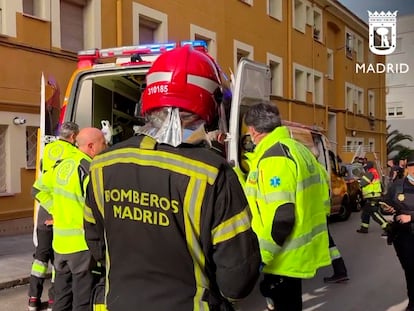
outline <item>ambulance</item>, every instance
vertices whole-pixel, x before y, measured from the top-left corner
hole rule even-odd
[[[60,124],[67,121],[76,122],[81,128],[92,126],[102,129],[109,144],[113,144],[125,140],[134,135],[136,128],[145,123],[141,115],[141,96],[146,87],[146,74],[154,61],[161,53],[189,43],[193,48],[207,53],[207,44],[203,41],[183,41],[178,43],[152,44],[79,51],[77,67],[68,84],[56,129],[57,133]],[[242,123],[243,114],[249,106],[259,100],[270,100],[270,88],[271,74],[268,66],[243,58],[240,62],[234,76],[230,79],[220,70],[224,91],[224,97],[223,109],[226,116],[224,124],[220,124],[220,130],[225,133],[225,149],[228,160],[233,165],[245,169],[242,158],[249,140]],[[301,141],[313,151],[318,153],[318,159],[331,175],[332,213],[342,220],[346,220],[350,214],[345,182],[341,183],[335,156],[330,150],[328,141],[321,131],[293,123],[286,123],[290,128],[292,137]],[[41,124],[40,143],[40,149],[46,143],[54,139],[54,133],[46,133]]]

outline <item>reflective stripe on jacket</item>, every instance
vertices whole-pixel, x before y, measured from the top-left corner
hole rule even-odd
[[[381,196],[382,192],[381,182],[379,176],[379,175],[375,168],[370,168],[368,172],[363,175],[361,179],[362,194],[365,199],[370,198],[376,198]]]
[[[78,148],[66,140],[59,139],[45,145],[43,152],[42,162],[42,172],[47,171],[55,165],[57,161],[67,158],[68,155]]]
[[[245,187],[246,192],[253,217],[252,224],[254,230],[258,236],[261,250],[262,261],[266,264],[263,271],[271,274],[302,278],[310,278],[314,276],[318,268],[330,264],[326,218],[329,199],[329,190],[325,172],[321,172],[320,165],[310,151],[303,145],[291,138],[287,128],[283,126],[277,128],[266,136],[256,147],[254,152],[247,155],[249,159],[250,170]],[[277,243],[272,235],[272,231],[277,230],[274,226],[282,226],[288,204],[294,209],[294,222],[293,229],[281,245]],[[283,208],[283,213],[278,211]]]
[[[244,297],[253,289],[259,275],[260,255],[257,239],[251,227],[247,201],[237,177],[224,158],[202,146],[184,145],[177,148],[157,143],[150,137],[139,135],[116,145],[95,157],[91,165],[90,178],[86,200],[85,231],[88,244],[95,258],[102,261],[105,255],[107,274],[106,303],[112,311],[135,311],[138,305],[142,310],[210,310],[210,305],[221,296],[237,299]]]
[[[56,163],[58,161],[67,157],[67,155],[73,152],[77,149],[74,145],[67,141],[63,140],[57,140],[47,144],[44,148],[43,155],[41,161],[41,169],[43,174],[48,170],[52,168]],[[44,226],[45,221],[52,219],[52,216],[47,212],[45,208],[37,208],[37,213],[36,217],[37,221],[37,229],[42,228],[46,229],[49,227]],[[52,228],[49,229],[52,230]]]
[[[69,155],[54,167],[43,174],[35,183],[33,187],[33,192],[36,199],[48,212],[52,214],[54,220],[53,231],[53,248],[57,253],[64,254],[72,253],[82,251],[88,249],[85,239],[83,226],[85,189],[89,179],[88,174],[88,169],[91,158],[78,149],[74,149],[74,152]]]

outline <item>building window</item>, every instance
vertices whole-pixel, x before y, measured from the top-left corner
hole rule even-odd
[[[50,1],[50,7],[45,7],[46,15],[51,14],[52,34],[52,46],[75,52],[84,49],[101,48],[101,39],[102,35],[101,26],[101,0],[63,0],[59,1]]]
[[[346,109],[348,109],[348,111],[353,112],[354,110],[353,105],[354,107],[354,94],[355,94],[353,86],[350,84],[346,83],[345,90],[345,97]]]
[[[282,11],[283,13],[282,6],[282,0],[267,0],[267,14],[272,17],[280,21],[282,21]]]
[[[314,19],[313,10],[310,4],[306,5],[306,24],[313,27],[314,23]]]
[[[310,72],[306,72],[306,83],[307,83],[306,87],[306,91],[308,92],[312,92],[314,86],[313,84],[314,80],[313,82],[313,77],[311,73]]]
[[[0,193],[4,193],[7,192],[6,175],[7,164],[6,161],[6,138],[7,126],[5,125],[0,125]]]
[[[375,115],[375,95],[374,91],[370,90],[368,92],[368,112],[370,117],[374,117]]]
[[[364,114],[364,92],[362,88],[356,86],[356,85],[346,82],[345,85],[345,99],[346,109],[348,109],[348,111],[360,114]]]
[[[196,25],[191,24],[190,27],[190,38],[193,40],[201,40],[206,41],[209,54],[215,59],[217,58],[217,46],[216,33],[207,29],[201,27]]]
[[[166,14],[162,12],[153,9],[137,3],[133,2],[133,36],[134,44],[153,43],[162,43],[168,41],[168,18]]]
[[[370,138],[369,140],[368,138],[368,148],[369,150],[367,151],[371,152],[375,152],[375,139]]]
[[[329,49],[327,51],[327,78],[331,80],[335,79],[334,78],[334,55],[333,50]]]
[[[23,0],[22,5],[23,10],[23,14],[29,15],[32,16],[46,20],[50,20],[51,0]]]
[[[60,22],[61,44],[61,48],[70,51],[78,51],[84,49],[84,11],[86,4],[86,0],[84,1],[60,0]]]
[[[314,85],[313,92],[313,101],[315,104],[322,105],[324,104],[323,99],[323,83],[322,74],[320,73],[314,73],[313,78],[314,83],[312,84]]]
[[[294,73],[294,98],[298,100],[305,101],[306,101],[307,81],[307,73],[303,70],[299,68],[295,68]]]
[[[35,15],[34,10],[34,5],[33,0],[23,0],[23,13],[26,14],[31,15]]]
[[[294,5],[293,23],[293,27],[297,30],[303,32],[301,33],[305,33],[306,15],[306,6],[303,0],[292,0]]]
[[[267,53],[267,62],[269,66],[271,73],[271,94],[274,95],[279,96],[283,96],[283,73],[282,58],[269,53]]]
[[[313,10],[313,38],[318,41],[322,41],[322,32],[323,28],[322,17],[322,11],[318,8],[314,7]]]
[[[387,116],[390,117],[402,117],[404,116],[403,111],[403,107],[401,106],[389,106],[391,107],[387,107]]]
[[[363,89],[359,88],[358,88],[356,89],[355,90],[356,94],[355,94],[357,109],[358,114],[363,114],[364,112],[364,93]]]
[[[37,143],[37,127],[27,126],[26,129],[26,167],[29,168],[34,169],[36,166]]]
[[[365,145],[364,147],[364,138],[352,137],[345,137],[347,138],[345,140],[346,144],[343,148],[345,152],[358,152],[365,151],[366,153],[367,149]]]
[[[254,50],[253,46],[244,43],[236,40],[234,40],[234,52],[233,50],[234,65],[235,71],[236,69],[238,64],[243,57],[249,59],[254,60]]]
[[[294,88],[294,98],[301,101],[306,101],[315,103],[323,106],[323,77],[322,73],[314,70],[314,69],[303,66],[299,64],[294,64],[294,82],[293,80]]]
[[[353,58],[353,35],[352,33],[347,31],[345,37],[345,38],[346,56],[351,59]]]
[[[364,62],[364,43],[362,38],[356,35],[355,36],[355,42],[354,46],[356,54],[356,58],[357,62],[362,63]]]
[[[159,26],[159,22],[148,19],[143,16],[140,16],[139,23],[139,32],[140,44],[147,44],[155,42],[155,33],[157,29]]]

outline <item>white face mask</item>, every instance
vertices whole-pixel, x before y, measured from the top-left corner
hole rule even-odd
[[[414,183],[414,177],[409,174],[408,173],[407,178],[410,182]]]

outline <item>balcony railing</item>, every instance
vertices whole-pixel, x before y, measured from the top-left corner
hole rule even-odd
[[[375,151],[373,146],[371,145],[345,145],[343,146],[342,147],[342,152],[373,152]]]

